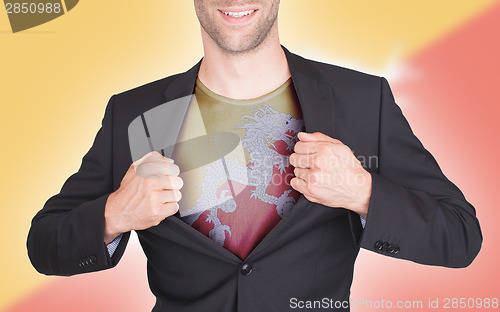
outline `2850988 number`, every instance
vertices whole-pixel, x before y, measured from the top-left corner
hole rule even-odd
[[[56,14],[61,13],[62,8],[60,3],[20,3],[15,2],[15,3],[5,3],[6,9],[6,14],[18,14],[20,13],[25,14]]]
[[[455,309],[467,309],[476,308],[493,309],[497,309],[499,306],[498,298],[444,298],[444,303],[443,308],[448,309],[448,308]]]

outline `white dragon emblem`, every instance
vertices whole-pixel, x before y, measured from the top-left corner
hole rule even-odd
[[[248,151],[250,158],[247,165],[243,165],[236,159],[229,159],[221,158],[205,167],[206,173],[204,181],[199,187],[203,189],[194,209],[201,212],[183,218],[190,225],[195,222],[204,211],[209,210],[209,214],[205,222],[213,223],[214,227],[209,233],[209,237],[222,246],[225,240],[225,232],[231,233],[231,226],[222,224],[217,215],[218,208],[227,213],[235,212],[236,207],[233,188],[230,193],[225,189],[217,197],[217,189],[221,182],[232,181],[255,188],[252,192],[251,198],[275,205],[278,214],[281,218],[295,205],[295,199],[287,196],[292,190],[287,190],[279,197],[274,196],[266,193],[266,189],[271,181],[273,174],[273,166],[277,165],[281,175],[290,166],[289,156],[278,153],[273,142],[282,140],[287,144],[286,150],[292,151],[296,141],[296,134],[303,129],[303,120],[294,118],[289,114],[278,112],[265,103],[261,107],[253,108],[254,115],[244,115],[241,119],[243,125],[235,128],[241,128],[246,130],[242,144]]]

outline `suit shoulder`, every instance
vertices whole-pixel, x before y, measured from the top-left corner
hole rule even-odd
[[[330,81],[337,84],[340,83],[344,85],[347,84],[353,84],[362,86],[375,84],[380,87],[382,77],[353,69],[340,66],[306,58],[298,55],[295,56],[300,59],[303,66],[303,70],[313,71],[325,81]]]
[[[143,100],[150,99],[161,98],[164,96],[163,93],[170,83],[177,78],[180,74],[176,74],[164,78],[153,81],[119,93],[115,94],[115,98],[131,100],[139,99]]]
[[[156,80],[134,88],[129,90],[114,94],[112,98],[113,107],[113,120],[120,120],[120,124],[130,124],[136,117],[145,112],[166,102],[166,98],[165,94],[167,90],[181,74],[177,74]]]

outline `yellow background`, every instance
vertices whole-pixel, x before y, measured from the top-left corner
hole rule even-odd
[[[0,188],[2,203],[0,219],[0,239],[2,250],[0,261],[0,310],[20,300],[34,290],[57,278],[42,276],[33,269],[27,257],[25,242],[31,219],[49,197],[58,192],[66,178],[78,169],[82,157],[91,145],[99,126],[107,102],[111,95],[188,69],[202,57],[201,39],[192,1],[169,0],[131,1],[81,1],[73,10],[53,21],[29,30],[12,34],[5,11],[0,14],[0,102],[2,106],[0,128],[2,147],[0,166],[2,176]],[[281,5],[280,28],[282,43],[290,50],[306,57],[346,66],[395,79],[401,74],[403,63],[458,27],[499,2],[491,0],[457,1],[388,1],[318,0],[312,1],[284,0]],[[366,277],[355,276],[353,293],[358,294],[385,281],[369,280],[372,268],[376,270],[389,269],[389,264],[423,272],[423,276],[431,279],[436,269],[399,262],[362,251],[357,265]],[[140,252],[130,245],[125,258],[133,252]],[[136,287],[148,287],[142,279]],[[425,287],[425,281],[413,281]],[[453,174],[446,174],[453,180]]]

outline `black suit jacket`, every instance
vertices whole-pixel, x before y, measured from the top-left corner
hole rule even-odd
[[[157,299],[154,311],[286,311],[290,309],[290,299],[317,300],[324,298],[341,301],[348,300],[355,259],[361,247],[390,256],[425,264],[452,267],[464,267],[470,264],[480,249],[482,237],[473,206],[468,203],[458,188],[444,176],[435,160],[414,135],[394,100],[387,81],[383,78],[305,59],[284,49],[299,99],[307,132],[318,131],[340,140],[351,148],[359,159],[372,159],[372,165],[365,168],[372,174],[372,192],[366,226],[363,230],[359,216],[343,208],[333,208],[310,202],[303,195],[288,214],[243,261],[175,216],[169,217],[155,227],[137,233],[148,260],[148,276],[151,289]],[[113,96],[108,103],[101,127],[90,150],[84,157],[79,171],[67,180],[59,193],[48,200],[42,210],[34,217],[27,242],[29,256],[34,266],[39,272],[50,275],[72,275],[115,267],[123,253],[130,233],[125,233],[114,255],[110,258],[103,240],[105,202],[109,194],[117,189],[132,161],[126,128],[137,116],[163,103],[192,94],[200,63],[185,73],[165,78]]]

